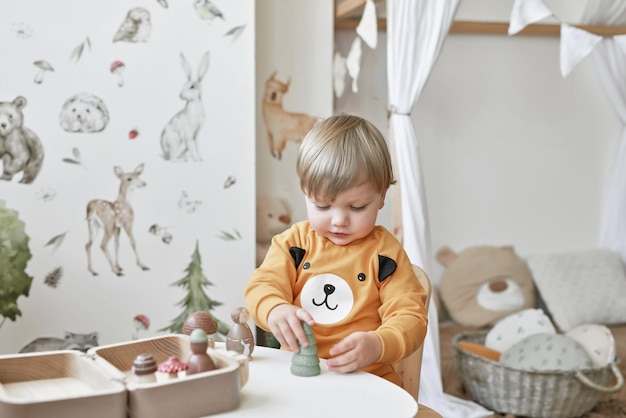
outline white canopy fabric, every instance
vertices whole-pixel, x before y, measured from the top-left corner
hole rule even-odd
[[[394,201],[392,227],[394,232],[402,242],[412,262],[423,268],[427,274],[432,274],[432,255],[425,189],[422,176],[418,143],[410,116],[411,109],[421,93],[438,58],[460,0],[388,0],[387,5],[387,70],[388,74],[390,139],[395,156],[400,202]],[[437,310],[432,302],[429,311],[429,326],[425,342],[420,385],[419,402],[434,409],[446,418],[468,418],[489,416],[490,412],[475,403],[462,400],[443,393],[440,369],[438,323]]]
[[[617,253],[621,258],[622,262],[626,264],[626,76],[626,53],[618,40],[611,37],[606,37],[595,47],[593,55],[597,70],[607,95],[623,125],[618,154],[614,160],[607,198],[605,202],[605,211],[601,229],[600,245]],[[626,25],[626,1],[589,0],[583,15],[583,23],[601,25]]]

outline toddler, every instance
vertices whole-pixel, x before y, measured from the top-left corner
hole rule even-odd
[[[336,115],[323,120],[311,129],[300,144],[296,167],[306,204],[308,220],[296,223],[289,229],[274,237],[263,263],[254,271],[245,291],[245,303],[258,327],[272,332],[283,348],[298,351],[298,340],[305,348],[308,342],[301,322],[306,322],[313,330],[320,357],[327,359],[328,370],[344,373],[362,370],[376,374],[401,386],[403,381],[391,366],[417,349],[423,342],[427,329],[426,295],[400,242],[384,227],[376,225],[377,213],[383,208],[387,190],[395,181],[388,147],[380,131],[368,121],[353,115]]]

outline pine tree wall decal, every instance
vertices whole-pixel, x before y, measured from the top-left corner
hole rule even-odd
[[[299,352],[293,354],[291,365],[291,374],[298,376],[314,376],[320,374],[320,369],[318,351],[315,338],[311,329],[307,323],[302,322],[303,328],[307,337],[309,344],[307,347],[302,347],[299,342],[300,349]]]
[[[205,293],[204,288],[213,285],[203,273],[201,258],[197,240],[194,252],[191,257],[191,261],[185,270],[187,274],[181,279],[173,283],[172,286],[177,286],[186,289],[187,293],[183,299],[176,304],[183,308],[182,312],[176,317],[170,325],[159,330],[178,334],[183,333],[183,326],[186,319],[194,312],[206,312],[210,314],[216,322],[218,333],[226,336],[229,330],[229,325],[217,319],[209,312],[214,308],[222,305],[222,303],[212,299]]]

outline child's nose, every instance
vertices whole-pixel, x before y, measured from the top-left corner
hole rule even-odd
[[[348,223],[348,218],[347,214],[343,211],[338,210],[333,213],[332,220],[332,224],[335,226],[346,226]]]

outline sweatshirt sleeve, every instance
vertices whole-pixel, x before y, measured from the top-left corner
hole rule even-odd
[[[397,259],[398,265],[393,275],[382,283],[380,290],[381,305],[379,311],[382,322],[375,332],[381,339],[383,348],[379,362],[396,362],[407,356],[419,348],[423,343],[426,333],[428,321],[425,305],[427,294],[415,273],[406,253],[401,249]],[[426,275],[420,268],[418,273]]]
[[[296,269],[293,259],[290,254],[290,249],[295,243],[298,231],[295,225],[286,231],[273,237],[269,250],[261,266],[254,270],[244,292],[244,302],[256,325],[269,332],[267,319],[270,311],[275,307],[281,304],[293,304],[294,298],[294,286],[296,275]]]

